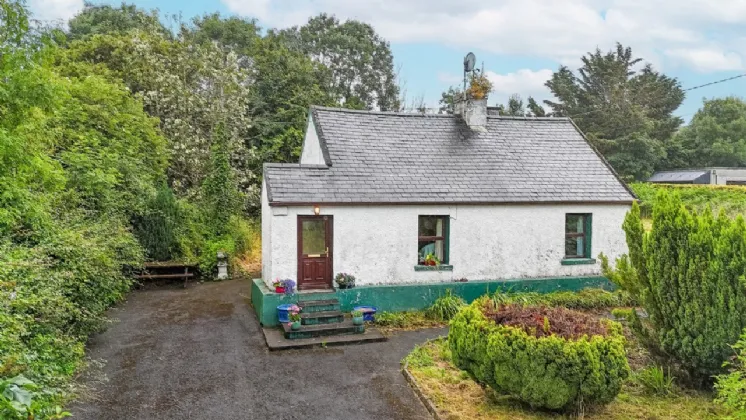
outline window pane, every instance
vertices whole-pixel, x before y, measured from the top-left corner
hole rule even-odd
[[[419,241],[418,256],[418,264],[424,264],[426,256],[430,254],[434,255],[440,263],[444,263],[444,240],[433,240],[429,241]]]
[[[584,233],[584,215],[579,215],[567,214],[566,217],[566,233]]]
[[[585,237],[568,237],[565,241],[565,255],[568,257],[584,257],[585,247],[584,245],[585,241]]]
[[[437,216],[419,216],[419,225],[418,236],[443,236],[444,233],[443,228],[443,217]]]
[[[313,254],[326,254],[326,245],[325,238],[326,234],[325,229],[325,221],[321,220],[302,220],[302,251],[304,255]]]

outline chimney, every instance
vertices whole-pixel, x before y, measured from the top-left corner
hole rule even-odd
[[[455,103],[455,112],[472,131],[483,133],[487,131],[487,98],[477,99],[465,97],[467,98],[462,98]]]

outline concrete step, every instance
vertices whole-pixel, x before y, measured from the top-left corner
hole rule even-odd
[[[285,338],[290,339],[295,339],[319,337],[339,335],[357,334],[361,334],[365,332],[365,326],[363,325],[358,326],[353,324],[351,320],[346,320],[340,323],[312,325],[302,325],[300,329],[293,331],[287,323],[282,324]]]
[[[325,300],[302,300],[298,302],[298,306],[301,307],[301,311],[304,313],[325,312],[338,311],[340,310],[340,304],[338,299],[329,299]]]
[[[340,323],[344,321],[344,316],[341,311],[326,311],[324,312],[317,312],[301,313],[301,319],[302,325],[312,325],[325,324]]]

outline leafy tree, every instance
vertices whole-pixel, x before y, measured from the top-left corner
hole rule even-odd
[[[210,221],[215,235],[219,236],[225,234],[231,217],[240,213],[243,207],[243,198],[237,184],[235,173],[230,163],[229,134],[225,129],[223,124],[218,124],[215,130],[215,140],[211,148],[211,155],[209,171],[202,185],[202,199],[206,213]]]
[[[136,32],[122,35],[96,35],[73,43],[58,55],[58,66],[63,74],[81,77],[93,73],[115,80],[123,80],[133,94],[141,98],[148,113],[160,120],[160,128],[169,142],[171,161],[168,172],[171,185],[178,194],[195,195],[206,174],[213,133],[218,121],[223,121],[225,130],[232,141],[230,145],[232,164],[237,168],[245,168],[254,153],[243,143],[250,125],[246,110],[249,93],[249,72],[241,67],[238,56],[213,43],[193,44],[179,40],[172,41],[154,33]],[[257,188],[257,177],[249,171],[242,171],[241,185],[246,189]]]
[[[667,148],[668,156],[665,166],[670,168],[677,167],[703,167],[714,166],[735,167],[746,166],[746,102],[742,99],[734,97],[727,97],[708,100],[704,100],[704,105],[694,116],[689,125],[681,129],[674,137]]]
[[[246,145],[257,152],[256,158],[250,166],[252,172],[259,173],[263,162],[296,162],[299,157],[310,105],[334,106],[335,102],[329,92],[324,90],[330,80],[330,72],[323,64],[313,61],[304,54],[288,48],[281,37],[272,32],[263,37],[258,34],[259,29],[255,21],[234,17],[223,18],[217,13],[193,20],[193,25],[181,27],[184,38],[200,43],[216,42],[239,55],[239,62],[250,72],[246,112],[253,123],[247,131]]]
[[[172,37],[171,31],[162,24],[157,10],[146,11],[138,8],[133,4],[122,3],[118,8],[105,4],[96,4],[86,1],[84,9],[75,16],[69,20],[67,35],[70,40],[76,40],[98,34],[122,34],[136,29],[146,32],[154,32],[166,37]]]
[[[243,18],[236,16],[223,17],[218,13],[214,13],[194,18],[190,25],[181,25],[181,34],[183,38],[195,43],[202,44],[206,42],[217,42],[231,49],[241,56],[246,57],[252,57],[257,44],[261,39],[260,28],[257,24],[256,20]]]
[[[336,17],[322,14],[310,19],[306,25],[287,29],[279,32],[289,47],[305,54],[329,68],[332,73],[329,85],[323,88],[329,91],[338,104],[350,108],[378,109],[386,111],[399,109],[399,92],[393,66],[393,58],[389,43],[377,34],[371,25],[353,20],[340,22]]]
[[[585,133],[589,139],[620,174],[629,178],[643,179],[648,176],[665,156],[664,145],[682,123],[681,118],[672,115],[682,102],[685,95],[678,81],[654,70],[650,64],[645,64],[637,71],[642,59],[633,57],[631,49],[617,43],[616,49],[603,54],[599,49],[582,57],[582,67],[578,69],[577,75],[565,66],[560,67],[545,84],[559,101],[545,101],[555,116],[570,116]]]
[[[455,111],[455,105],[459,97],[463,96],[463,91],[460,89],[452,86],[446,91],[441,93],[441,98],[439,101],[439,108],[438,112],[441,114],[453,114]]]
[[[497,106],[499,115],[510,116],[525,116],[526,113],[524,104],[521,96],[517,94],[512,94],[508,100],[507,105],[498,104]]]
[[[546,110],[540,105],[536,101],[533,97],[529,96],[528,101],[527,107],[528,109],[527,116],[542,117],[546,117],[547,115]]]

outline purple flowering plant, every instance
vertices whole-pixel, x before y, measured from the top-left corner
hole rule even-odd
[[[296,282],[293,280],[289,279],[285,279],[280,281],[285,290],[285,295],[289,296],[294,294],[295,292]]]

